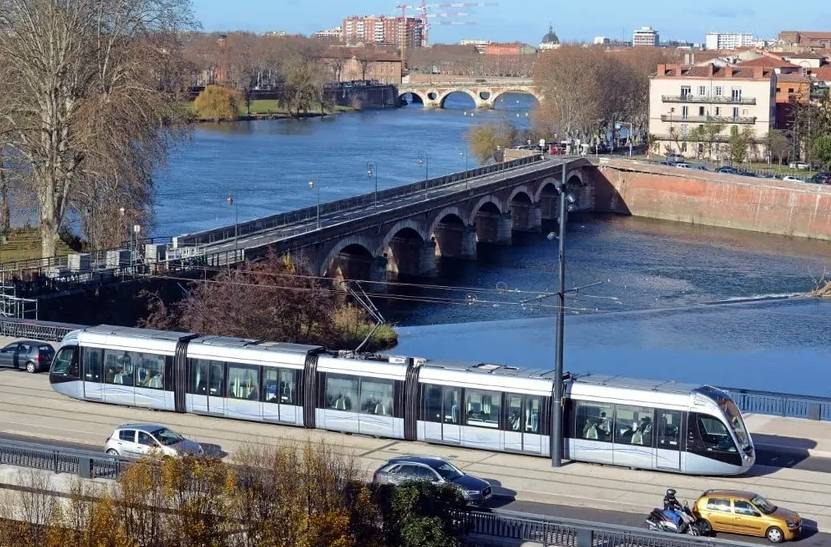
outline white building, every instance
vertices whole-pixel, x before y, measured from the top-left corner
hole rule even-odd
[[[318,31],[311,35],[313,38],[337,42],[341,41],[343,34],[342,27],[335,27],[335,28]]]
[[[726,33],[710,32],[705,35],[705,49],[710,50],[730,50],[742,47],[750,47],[754,46],[755,40],[753,35],[748,33]]]
[[[608,37],[602,36],[597,36],[593,38],[593,45],[606,45],[610,44],[610,40]]]
[[[746,128],[752,128],[754,142],[758,143],[765,137],[775,121],[776,88],[774,71],[764,67],[718,66],[711,64],[700,66],[661,64],[650,82],[649,134],[653,136],[655,143],[652,151],[660,154],[679,153],[687,157],[707,157],[720,158],[728,154],[728,139],[734,126],[740,133]],[[697,132],[715,127],[721,130],[712,137],[712,142],[694,138]]]
[[[634,31],[632,44],[634,47],[643,46],[657,46],[660,44],[659,33],[650,27],[646,26]]]

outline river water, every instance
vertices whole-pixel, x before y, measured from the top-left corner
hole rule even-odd
[[[593,284],[567,300],[565,368],[577,372],[606,373],[831,396],[831,303],[787,296],[807,292],[824,273],[831,273],[831,243],[624,217],[582,216],[571,219],[567,234],[567,278],[569,287]],[[366,161],[377,163],[380,189],[423,179],[426,165],[417,161],[419,154],[428,154],[430,177],[465,168],[463,137],[472,124],[508,119],[525,128],[531,103],[519,96],[511,96],[495,112],[474,112],[465,100],[450,101],[448,110],[425,111],[415,106],[393,111],[369,111],[322,119],[253,122],[197,127],[190,141],[178,147],[158,177],[155,235],[175,235],[234,222],[234,212],[224,199],[232,193],[242,220],[307,206],[316,200],[307,182],[314,179],[320,186],[322,202],[371,191],[375,184],[366,175]],[[554,340],[553,298],[524,301],[555,288],[556,244],[541,235],[521,234],[510,247],[481,247],[479,261],[443,263],[437,280],[409,280],[421,286],[391,286],[388,297],[375,299],[387,319],[400,325],[401,342],[394,352],[460,362],[500,362],[538,370],[552,369]]]

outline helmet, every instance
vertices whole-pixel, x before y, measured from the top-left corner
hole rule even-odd
[[[675,497],[676,494],[676,490],[671,488],[670,488],[666,490],[666,496],[669,497]]]

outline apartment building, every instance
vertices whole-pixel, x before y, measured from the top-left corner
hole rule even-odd
[[[366,16],[351,16],[344,19],[341,26],[342,32],[341,41],[348,45],[367,45],[371,44],[401,46],[403,44],[408,48],[422,47],[426,46],[425,39],[425,26],[422,18],[408,17]]]
[[[795,31],[782,31],[779,35],[779,41],[787,45],[814,48],[831,48],[831,32]]]
[[[711,63],[701,66],[661,64],[650,82],[649,132],[657,143],[654,148],[662,154],[672,151],[691,158],[706,156],[721,157],[727,153],[727,143],[733,126],[739,131],[750,128],[755,140],[760,140],[768,133],[775,119],[775,74],[772,70],[761,67],[720,66]],[[719,132],[713,136],[712,150],[706,150],[711,144],[695,138],[696,134],[707,128],[720,128]]]
[[[753,46],[755,41],[752,34],[744,33],[728,33],[710,32],[705,35],[705,49],[710,50],[733,50],[742,47],[749,47]]]
[[[660,45],[660,40],[658,31],[647,26],[646,26],[634,31],[632,45],[635,47],[643,46],[654,47]]]

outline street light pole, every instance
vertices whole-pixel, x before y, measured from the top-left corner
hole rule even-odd
[[[308,184],[310,189],[316,189],[317,206],[316,213],[316,228],[319,230],[321,226],[320,223],[320,189],[319,184],[312,180],[308,182]]]
[[[463,150],[465,151],[459,153],[460,156],[464,155],[465,161],[465,189],[468,190],[469,188],[469,153],[467,149]]]
[[[564,332],[565,288],[565,237],[567,208],[566,204],[567,200],[566,195],[567,191],[566,178],[567,162],[563,161],[562,180],[559,188],[560,192],[559,215],[559,232],[558,236],[559,250],[559,267],[558,310],[556,329],[556,340],[554,380],[554,396],[551,412],[552,416],[551,449],[552,467],[560,467],[562,463],[562,448],[563,436],[562,417],[563,377]]]
[[[374,177],[375,184],[374,203],[374,208],[378,208],[378,182],[377,165],[373,162],[367,162],[367,170],[368,178],[371,179]]]
[[[425,166],[425,195],[424,199],[427,200],[429,196],[428,184],[429,176],[429,154],[425,151],[421,151],[418,156],[417,162],[420,166],[423,163]]]
[[[238,253],[238,223],[238,205],[234,198],[232,193],[229,193],[225,200],[229,206],[233,206],[235,214],[234,235],[234,261],[238,260],[237,259]]]

